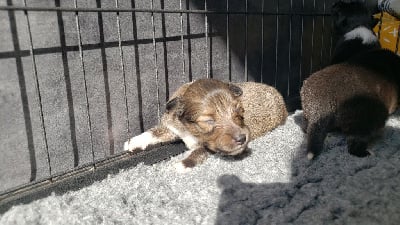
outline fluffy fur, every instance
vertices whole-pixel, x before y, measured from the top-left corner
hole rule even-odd
[[[370,13],[366,7],[359,2],[351,2],[347,3],[339,1],[333,5],[332,10],[332,18],[333,16],[335,34],[334,38],[336,45],[334,52],[334,55],[331,60],[331,64],[334,64],[346,61],[353,56],[358,54],[361,52],[374,49],[379,49],[380,45],[377,38],[374,34],[372,30],[378,22],[379,20],[372,18]]]
[[[342,35],[337,44],[333,59],[336,64],[327,67],[313,74],[304,81],[300,94],[306,123],[308,158],[312,159],[316,155],[323,149],[324,140],[328,132],[338,130],[346,134],[349,153],[358,156],[366,156],[371,153],[366,150],[371,141],[371,137],[375,137],[384,126],[389,114],[395,110],[398,103],[400,78],[400,58],[392,52],[380,48],[376,38],[372,37],[371,24],[375,22],[362,3],[350,3],[338,2],[333,7],[333,13],[336,25],[341,23],[342,27],[336,27],[336,32]],[[359,31],[363,32],[355,35]]]
[[[265,84],[250,82],[232,84],[212,79],[201,79],[182,86],[176,91],[166,105],[166,110],[159,125],[131,139],[125,143],[125,151],[145,150],[150,145],[175,141],[181,139],[190,151],[189,156],[175,166],[179,171],[184,172],[205,160],[210,152],[226,155],[237,155],[242,153],[246,148],[249,141],[262,135],[283,123],[288,115],[283,98],[276,89]]]

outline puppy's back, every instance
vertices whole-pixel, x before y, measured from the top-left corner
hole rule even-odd
[[[249,127],[251,134],[251,139],[254,139],[263,135],[269,131],[284,123],[288,115],[288,114],[284,100],[281,94],[273,87],[269,86],[265,84],[252,82],[244,82],[234,84],[241,88],[243,92],[241,99],[242,104],[245,111],[244,114],[244,120],[245,124]]]

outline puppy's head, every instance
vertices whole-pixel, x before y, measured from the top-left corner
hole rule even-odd
[[[347,2],[339,1],[334,3],[332,7],[332,15],[334,23],[335,33],[339,36],[341,36],[357,27],[362,26],[372,30],[373,27],[377,24],[379,20],[373,18],[372,14],[367,8],[364,3],[360,2]]]
[[[167,104],[167,111],[173,110],[177,118],[184,126],[187,132],[194,136],[202,145],[211,151],[228,155],[236,155],[242,153],[246,148],[249,141],[249,130],[245,124],[243,116],[244,110],[239,99],[242,93],[241,89],[234,85],[225,83],[221,81],[210,79],[203,79],[193,82],[187,89],[184,94],[171,100]]]

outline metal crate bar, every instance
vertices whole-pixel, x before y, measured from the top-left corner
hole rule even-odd
[[[52,173],[51,163],[50,156],[48,146],[47,136],[45,123],[44,121],[43,108],[39,81],[38,77],[36,61],[35,56],[33,52],[34,47],[33,46],[32,34],[31,29],[30,22],[27,11],[24,11],[25,19],[27,24],[29,44],[31,58],[32,64],[32,68],[35,81],[36,100],[38,103],[39,112],[43,138],[44,140],[45,147],[48,166],[48,171],[50,176]],[[31,165],[31,181],[35,180],[36,175],[36,171],[35,164]],[[25,7],[26,5],[26,0],[23,1]]]
[[[292,42],[292,24],[293,16],[290,16],[289,21],[289,35],[288,52],[288,77],[289,79],[287,81],[287,91],[286,95],[289,96],[290,96],[290,85],[291,87],[290,80],[291,80],[290,78],[292,70],[291,62],[291,58]],[[290,9],[293,10],[293,2],[294,1],[290,0]]]
[[[132,15],[133,35],[133,39],[134,43],[132,43],[134,47],[134,55],[135,53],[134,65],[135,69],[133,74],[133,70],[132,72],[132,76],[134,77],[136,76],[137,93],[138,103],[137,109],[138,113],[139,127],[141,132],[144,132],[143,110],[143,99],[141,94],[142,92],[140,65],[140,61],[138,56],[139,54],[138,39],[137,28],[136,11],[131,11]],[[131,7],[135,9],[135,1],[131,0]],[[123,41],[122,44],[124,43]]]
[[[210,78],[210,59],[211,55],[209,51],[209,44],[208,37],[209,39],[208,32],[209,34],[208,27],[208,17],[206,13],[205,16],[204,21],[205,33],[205,37],[206,55],[206,77],[209,78]],[[204,0],[204,8],[206,12],[207,10],[207,0]]]
[[[83,56],[82,44],[80,26],[78,12],[76,12],[75,15],[75,21],[77,33],[78,43],[79,52],[80,60],[82,71],[84,83],[86,110],[86,115],[88,122],[88,128],[90,139],[91,150],[92,158],[92,164],[95,169],[95,156],[93,146],[93,140],[92,127],[90,115],[90,108],[88,96],[88,92],[86,74],[85,66]],[[74,6],[77,7],[77,0],[74,0]]]
[[[182,74],[184,78],[185,76],[185,60],[184,47],[184,43],[183,26],[183,13],[180,13],[180,26],[181,42],[181,52],[182,68]],[[182,0],[179,1],[179,7],[181,11],[182,9]]]
[[[240,14],[247,15],[245,14],[257,15],[281,15],[279,16],[290,15],[318,16],[330,16],[330,14],[315,12],[314,11],[310,12],[300,12],[302,11],[294,12],[281,12],[277,13],[276,11],[263,11],[265,12],[257,11],[229,11],[207,10],[177,10],[155,9],[150,9],[128,8],[130,9],[124,8],[89,8],[91,7],[85,8],[81,8],[75,7],[77,8],[67,7],[37,7],[7,6],[0,6],[0,10],[4,10],[5,11],[9,10],[20,11],[53,11],[76,12],[132,12],[155,13],[174,13],[181,14],[179,13],[202,14]]]
[[[191,54],[192,50],[191,40],[189,38],[188,40],[187,46],[188,62],[188,76],[190,83],[193,79],[192,70],[192,58]],[[190,36],[191,34],[190,18],[190,14],[188,13],[186,16],[187,36]],[[189,2],[190,1],[186,0],[186,10],[189,10]]]
[[[261,59],[260,76],[260,81],[262,84],[263,80],[264,58],[264,15],[263,13],[261,16]],[[261,10],[262,14],[264,11],[265,4],[265,0],[262,0],[261,6],[262,12]]]
[[[244,63],[244,70],[245,81],[246,81],[250,80],[248,78],[248,15],[246,12],[245,17],[245,41],[244,39],[245,45],[245,53],[244,58],[245,56]],[[248,10],[248,0],[246,0],[245,3],[245,12],[249,11]]]
[[[125,110],[126,128],[127,138],[129,138],[131,134],[130,132],[129,115],[128,101],[127,94],[126,74],[125,70],[124,61],[124,56],[121,42],[121,30],[120,17],[119,12],[116,12],[117,20],[118,39],[120,58],[120,65],[123,78],[123,88],[124,96]],[[115,4],[116,8],[119,8],[119,1],[117,0],[115,0]],[[114,154],[114,151],[109,153],[112,155]]]
[[[226,58],[227,62],[228,78],[229,81],[232,81],[231,61],[230,46],[230,40],[229,36],[230,28],[229,29],[230,23],[230,18],[228,13],[226,16]],[[226,0],[226,11],[229,11],[229,0]]]
[[[154,57],[154,69],[156,85],[157,109],[157,114],[158,122],[160,122],[161,116],[160,107],[160,103],[159,84],[159,74],[158,67],[157,48],[155,38],[156,29],[154,19],[154,13],[151,13],[152,34]],[[151,0],[151,7],[153,10],[154,4],[154,0]]]
[[[324,46],[325,42],[325,38],[324,40],[325,34],[325,19],[326,18],[322,17],[322,33],[321,42],[321,46]],[[323,50],[321,47],[320,54],[320,61],[322,64],[323,60]],[[323,9],[325,13],[326,11],[326,0],[324,0],[323,5]],[[319,69],[321,69],[323,65],[320,65]]]
[[[313,71],[313,61],[314,45],[314,41],[315,25],[315,18],[312,18],[312,25],[311,42],[311,50],[310,67],[309,73],[310,75]],[[315,11],[316,5],[316,0],[313,1],[313,7]]]
[[[278,69],[278,53],[279,35],[279,0],[277,0],[276,7],[276,11],[275,15],[276,21],[276,27],[275,44],[275,66],[274,77],[274,81],[273,86],[276,87],[277,87],[277,83]]]

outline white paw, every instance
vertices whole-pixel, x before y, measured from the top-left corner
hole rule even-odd
[[[146,149],[148,145],[152,143],[154,138],[152,134],[148,132],[146,132],[132,138],[124,143],[124,149],[125,151],[144,150]]]
[[[307,156],[308,160],[312,160],[314,158],[314,154],[310,152],[307,154]]]
[[[174,166],[175,170],[179,173],[187,173],[191,171],[193,169],[189,167],[187,167],[181,162],[177,162],[179,163],[175,163]]]
[[[372,151],[371,150],[367,150],[368,153],[369,151],[370,156],[376,156],[376,154]]]

